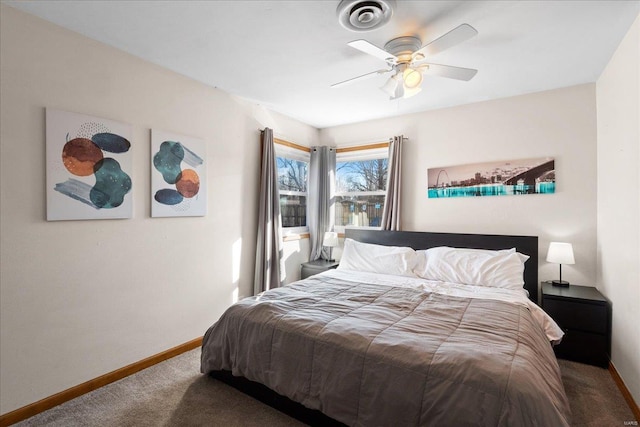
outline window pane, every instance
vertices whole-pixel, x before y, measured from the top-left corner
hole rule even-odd
[[[281,191],[280,198],[280,204],[282,224],[282,228],[293,227],[306,227],[306,212],[308,168],[308,162],[287,157],[282,157],[276,156],[279,190]]]
[[[278,172],[278,181],[280,190],[307,192],[307,178],[308,162],[282,157],[276,157]]]
[[[280,195],[280,203],[282,223],[282,227],[302,227],[306,226],[306,196],[290,195]]]
[[[381,158],[380,159],[339,162],[336,165],[336,190],[338,193],[351,192],[378,191],[386,189],[387,171],[388,158]]]
[[[336,196],[335,211],[336,218],[335,221],[335,226],[368,226],[377,227],[381,225],[381,220],[385,199],[384,193],[379,195],[362,195]]]

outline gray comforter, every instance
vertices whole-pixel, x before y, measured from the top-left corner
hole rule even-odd
[[[569,426],[570,410],[561,379],[558,365],[545,333],[525,306],[496,300],[450,296],[408,287],[361,283],[321,274],[241,301],[229,308],[207,332],[203,340],[201,369],[204,374],[217,370],[229,370],[234,374],[263,384],[279,393],[346,424],[356,426],[447,426],[451,425],[512,426]]]

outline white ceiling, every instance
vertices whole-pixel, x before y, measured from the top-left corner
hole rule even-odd
[[[136,1],[7,1],[3,2],[141,58],[319,128],[517,95],[596,81],[640,10],[640,1],[397,1],[393,18],[383,27],[373,31],[356,33],[345,29],[338,23],[336,12],[339,1]],[[332,90],[330,84],[386,67],[384,62],[347,46],[347,42],[363,38],[380,47],[393,38],[406,35],[418,36],[425,44],[463,23],[468,23],[480,32],[477,36],[434,57],[432,62],[478,69],[477,75],[469,82],[426,76],[422,92],[412,98],[392,101],[379,89],[389,76],[384,75]]]

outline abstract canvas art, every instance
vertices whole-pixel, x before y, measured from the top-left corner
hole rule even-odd
[[[152,173],[151,188],[152,217],[173,217],[202,216],[206,215],[206,177],[205,144],[202,139],[170,133],[153,129],[151,139],[151,169]]]
[[[47,210],[47,220],[73,220],[131,218],[133,213],[132,194],[132,182],[131,125],[96,117],[47,108],[46,113]]]
[[[429,168],[427,172],[428,178],[428,198],[441,198],[487,196],[537,194],[549,194],[555,192],[555,163],[553,158],[545,157],[480,163],[446,167]]]

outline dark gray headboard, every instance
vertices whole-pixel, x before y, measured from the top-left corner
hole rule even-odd
[[[524,279],[524,287],[529,293],[529,298],[538,305],[538,236],[532,236],[488,235],[472,234],[396,231],[385,231],[361,229],[351,229],[347,228],[345,233],[346,237],[360,242],[391,246],[404,246],[411,247],[416,250],[427,249],[439,246],[448,246],[452,247],[496,250],[514,248],[519,252],[530,257],[525,264]]]

